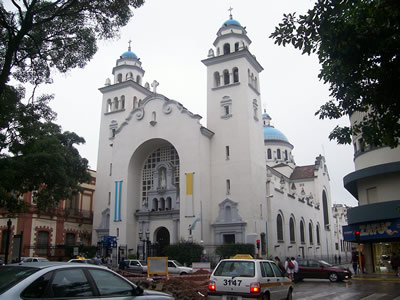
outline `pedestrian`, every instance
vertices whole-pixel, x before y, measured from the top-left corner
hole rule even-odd
[[[295,267],[293,263],[289,257],[287,257],[285,263],[285,270],[288,275],[289,279],[293,280],[294,267]]]
[[[298,263],[295,258],[296,257],[291,257],[291,260],[294,266],[293,280],[295,283],[298,282],[298,274],[299,268]]]
[[[127,266],[127,265],[125,261],[125,260],[122,259],[119,264],[119,270],[125,270]]]
[[[337,264],[338,258],[336,254],[335,253],[334,260],[335,260],[335,264]]]
[[[207,261],[204,255],[202,253],[200,260],[200,262],[206,262]]]
[[[280,258],[276,256],[274,260],[275,260],[275,262],[282,272],[283,274],[286,273],[285,267],[283,265],[280,259],[278,259]]]
[[[400,273],[398,272],[399,262],[399,258],[395,253],[395,252],[392,253],[391,262],[392,270],[393,270],[396,276],[400,276]]]
[[[358,256],[356,252],[354,251],[352,255],[352,261],[351,259],[352,265],[354,272],[355,276],[357,274],[358,262]]]
[[[365,257],[363,253],[361,255],[361,264],[360,269],[362,273],[365,273]]]
[[[338,258],[339,266],[341,263],[341,255],[339,255]]]

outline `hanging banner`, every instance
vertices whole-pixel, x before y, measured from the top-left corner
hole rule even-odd
[[[186,173],[186,199],[185,208],[186,206],[185,212],[185,216],[188,217],[192,217],[194,216],[193,201],[193,178],[194,174],[193,172],[191,173]]]

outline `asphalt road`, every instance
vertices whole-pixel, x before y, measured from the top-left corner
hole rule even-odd
[[[306,279],[302,282],[296,283],[293,296],[293,299],[298,300],[379,300],[400,300],[400,281],[369,280],[353,280],[342,282],[332,283],[327,280],[317,280]]]

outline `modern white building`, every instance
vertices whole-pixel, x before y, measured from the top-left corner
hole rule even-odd
[[[327,256],[333,254],[332,235],[332,222],[329,177],[324,157],[318,156],[314,164],[309,166],[296,166],[291,152],[294,147],[287,140],[269,133],[283,134],[273,127],[267,114],[262,114],[260,88],[260,73],[263,69],[249,49],[251,42],[244,27],[231,17],[218,29],[217,36],[207,58],[202,61],[207,69],[207,126],[200,124],[201,116],[189,111],[180,103],[157,92],[158,82],[145,83],[142,61],[130,49],[121,55],[112,71],[113,79],[107,79],[104,87],[100,88],[102,95],[102,105],[98,159],[96,197],[94,220],[94,243],[101,241],[107,236],[116,236],[119,244],[134,252],[142,246],[145,239],[158,244],[162,250],[166,245],[178,242],[183,239],[203,244],[212,252],[213,246],[228,243],[255,243],[261,241],[260,254],[264,256],[277,255]]]

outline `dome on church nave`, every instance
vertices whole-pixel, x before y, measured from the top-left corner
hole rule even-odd
[[[271,126],[265,126],[264,129],[264,141],[270,141],[272,140],[277,141],[275,140],[283,141],[289,143],[289,142],[286,136],[279,130]]]

